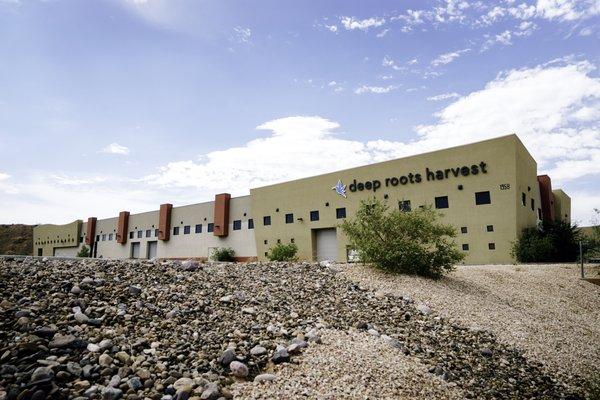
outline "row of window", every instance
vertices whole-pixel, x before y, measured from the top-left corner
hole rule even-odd
[[[489,232],[493,232],[494,230],[494,226],[492,225],[487,225],[486,227],[486,231]],[[463,226],[462,228],[461,226],[461,233],[463,234],[467,234],[468,232],[468,228]]]
[[[336,208],[336,218],[341,219],[346,218],[346,207]],[[310,221],[319,221],[320,215],[318,210],[312,210],[309,214]],[[294,222],[294,217],[293,213],[286,213],[285,216],[285,224],[289,224]],[[271,225],[271,216],[263,216],[263,226],[267,226]]]
[[[480,192],[475,192],[475,205],[482,205],[491,204],[491,196],[489,191],[484,191]],[[436,209],[444,209],[449,208],[448,196],[438,196],[440,197],[435,197],[434,202]],[[410,201],[402,201],[399,208],[403,211],[410,211]],[[408,202],[408,204],[404,203]]]
[[[489,243],[488,244],[488,249],[491,250],[495,250],[496,248],[495,243],[491,242]],[[462,250],[464,251],[468,251],[470,250],[469,245],[470,244],[462,244]]]

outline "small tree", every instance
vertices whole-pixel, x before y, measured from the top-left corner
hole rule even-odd
[[[84,245],[77,254],[77,257],[80,257],[85,258],[90,256],[90,251],[89,247],[88,247]]]
[[[454,227],[440,222],[438,213],[428,207],[421,208],[414,211],[406,212],[397,210],[389,211],[389,207],[378,200],[374,199],[368,202],[362,201],[354,219],[347,219],[341,226],[348,238],[352,247],[358,251],[360,260],[365,263],[369,263],[380,269],[399,273],[414,274],[434,278],[439,278],[445,273],[452,271],[455,264],[463,260],[464,254],[458,250],[452,238],[456,237],[456,231]]]
[[[547,221],[542,223],[540,228],[529,227],[523,230],[518,240],[513,244],[512,253],[515,258],[521,262],[572,262],[577,260],[579,248],[580,232],[577,225],[562,221]]]
[[[216,248],[213,252],[211,256],[211,259],[215,261],[234,261],[234,255],[235,253],[233,249],[229,247],[223,247],[221,248]]]
[[[298,249],[297,245],[292,243],[288,244],[282,244],[280,243],[269,249],[269,252],[267,256],[271,261],[293,261],[298,260],[296,256]]]

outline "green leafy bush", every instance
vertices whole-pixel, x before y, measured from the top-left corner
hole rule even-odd
[[[460,252],[452,239],[457,235],[454,226],[444,224],[439,221],[439,214],[429,207],[420,208],[414,211],[407,212],[396,210],[390,211],[388,207],[378,200],[374,199],[368,202],[362,201],[354,219],[348,219],[340,226],[348,238],[352,248],[357,250],[361,261],[367,263],[384,270],[398,273],[413,274],[434,278],[439,278],[444,274],[453,270],[455,264],[463,260],[464,254]]]
[[[84,245],[78,253],[77,252],[77,257],[80,257],[85,258],[90,256],[90,251],[89,247],[88,247]]]
[[[554,222],[543,222],[540,228],[531,227],[523,229],[520,237],[513,245],[512,252],[513,256],[520,262],[572,262],[578,260],[580,233],[577,226],[564,221],[556,221]]]
[[[233,249],[229,247],[223,247],[221,248],[216,248],[213,252],[211,256],[211,259],[215,261],[234,261],[234,255],[235,253]]]
[[[298,248],[296,244],[290,243],[292,244],[278,244],[271,248],[269,250],[267,257],[272,261],[293,261],[297,260],[296,253],[297,255]]]

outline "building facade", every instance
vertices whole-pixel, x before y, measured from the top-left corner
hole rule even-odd
[[[100,220],[94,218],[61,226],[43,225],[34,228],[34,255],[74,256],[84,244],[90,248],[92,257],[117,258],[187,258],[208,259],[216,247],[231,247],[239,260],[265,260],[269,249],[278,243],[296,243],[300,260],[333,260],[343,262],[353,259],[353,250],[338,225],[346,218],[352,218],[362,200],[378,198],[392,207],[408,212],[418,207],[430,205],[441,213],[443,221],[457,227],[456,245],[466,254],[466,264],[510,263],[514,261],[510,253],[511,247],[523,228],[537,225],[543,220],[570,220],[570,197],[561,190],[552,190],[550,176],[537,174],[537,164],[515,134],[480,142],[292,181],[253,189],[248,196],[232,198],[227,194],[217,194],[214,201],[179,207],[164,203],[158,210],[140,214],[121,212],[118,217]]]

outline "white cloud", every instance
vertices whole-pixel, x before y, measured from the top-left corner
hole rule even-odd
[[[427,100],[432,101],[438,101],[450,99],[455,98],[459,98],[460,96],[458,93],[454,92],[450,93],[445,93],[433,96],[427,97]]]
[[[246,28],[238,26],[233,28],[234,33],[230,40],[237,43],[246,44],[251,43],[251,40],[252,32],[250,28]]]
[[[385,94],[397,89],[397,86],[393,85],[383,86],[385,87],[379,86],[374,86],[362,85],[357,88],[353,91],[357,94],[371,93],[376,94]]]
[[[376,36],[379,38],[381,38],[385,36],[389,31],[389,29],[384,29],[383,31],[379,32]]]
[[[338,31],[338,27],[335,25],[325,25],[326,28],[330,31],[334,33],[337,33]]]
[[[5,173],[0,172],[0,181],[6,180],[11,177],[10,176],[10,175]]]
[[[113,154],[124,155],[128,155],[130,152],[129,148],[126,147],[118,144],[119,143],[111,143],[99,151],[101,153]]]
[[[581,29],[579,33],[580,36],[589,36],[593,34],[593,28],[590,26],[589,26]]]
[[[433,60],[432,59],[431,65],[435,67],[436,66],[445,65],[452,62],[463,54],[464,54],[470,51],[472,49],[467,48],[466,49],[460,50],[439,55],[438,57]]]
[[[353,30],[357,29],[359,30],[366,31],[372,28],[381,26],[385,24],[385,18],[372,17],[367,19],[359,20],[354,17],[343,16],[340,20],[342,24],[346,30]]]
[[[397,71],[402,71],[406,70],[406,67],[399,65],[392,59],[387,55],[385,55],[382,61],[382,66],[391,68]]]

